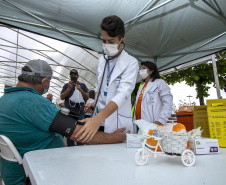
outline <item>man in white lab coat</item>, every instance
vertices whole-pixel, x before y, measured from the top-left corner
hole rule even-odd
[[[76,136],[80,142],[87,141],[91,140],[101,125],[104,129],[104,132],[111,133],[120,128],[126,127],[126,131],[133,132],[133,128],[131,108],[131,94],[135,87],[137,75],[139,68],[137,60],[124,51],[125,41],[124,35],[125,35],[124,23],[118,16],[112,15],[114,16],[109,16],[103,19],[101,26],[102,31],[101,35],[103,43],[104,56],[100,57],[97,72],[96,104],[90,104],[86,106],[86,111],[91,111],[91,107],[94,107],[94,113],[92,118],[87,118],[81,122],[86,122],[83,128],[78,132]]]

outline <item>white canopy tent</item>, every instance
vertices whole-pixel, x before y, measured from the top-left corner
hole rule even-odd
[[[0,26],[0,32],[2,36],[0,40],[0,84],[5,84],[9,86],[15,86],[18,82],[17,78],[20,73],[21,75],[21,69],[25,64],[27,62],[32,59],[41,59],[47,61],[51,66],[54,72],[54,76],[58,76],[59,80],[51,79],[51,85],[50,91],[54,96],[55,98],[59,97],[61,89],[65,83],[69,81],[69,71],[75,67],[78,71],[80,76],[79,80],[85,83],[89,89],[94,89],[96,84],[96,70],[98,59],[100,55],[93,51],[86,49],[53,39],[31,33],[21,30]],[[2,88],[0,92],[3,92],[3,86]]]
[[[160,72],[171,71],[179,66],[186,66],[190,61],[195,64],[198,59],[226,49],[226,20],[225,16],[226,8],[226,0],[144,0],[140,1],[136,0],[82,0],[51,0],[47,1],[41,0],[37,1],[31,0],[0,0],[0,23],[2,23],[0,30],[0,82],[9,85],[15,85],[17,81],[16,79],[20,72],[21,66],[29,60],[37,58],[46,60],[52,67],[56,76],[60,77],[60,81],[53,81],[51,91],[55,96],[59,96],[60,91],[64,83],[69,80],[68,75],[71,68],[79,69],[80,81],[86,83],[89,89],[93,89],[96,84],[96,79],[95,75],[98,59],[102,50],[100,35],[101,31],[99,26],[103,18],[109,15],[118,15],[125,22],[126,32],[126,51],[141,61],[154,61],[157,65]],[[14,28],[6,27],[6,25],[15,27]]]

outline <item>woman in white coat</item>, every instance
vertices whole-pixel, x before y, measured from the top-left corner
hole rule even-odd
[[[109,16],[104,18],[101,24],[101,28],[102,30],[101,35],[103,43],[104,56],[100,57],[97,70],[96,104],[92,104],[86,105],[85,110],[90,113],[92,106],[94,109],[94,116],[81,121],[86,123],[81,130],[76,134],[78,141],[90,141],[97,131],[101,124],[104,128],[104,132],[108,133],[112,133],[121,128],[121,131],[129,131],[133,132],[133,127],[131,107],[131,94],[135,87],[137,75],[139,68],[137,60],[124,51],[125,42],[124,33],[125,35],[124,23],[119,17],[115,16]]]
[[[153,62],[147,62],[142,62],[141,64],[141,68],[139,72],[139,73],[143,80],[143,84],[142,85],[139,89],[137,93],[135,110],[134,113],[134,118],[135,120],[142,119],[147,121],[153,123],[160,125],[164,125],[166,124],[169,117],[171,116],[173,103],[173,97],[172,95],[169,87],[164,80],[160,79],[160,76],[158,70],[156,66]]]

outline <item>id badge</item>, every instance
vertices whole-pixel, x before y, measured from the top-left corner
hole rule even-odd
[[[107,84],[104,88],[104,96],[107,96],[108,90],[108,88]]]

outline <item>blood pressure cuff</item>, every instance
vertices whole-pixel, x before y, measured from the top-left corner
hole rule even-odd
[[[77,121],[78,120],[73,117],[68,115],[69,116],[67,116],[63,114],[59,111],[59,113],[57,114],[49,128],[50,131],[55,132],[62,135],[63,136],[70,138],[72,134],[76,127]]]

